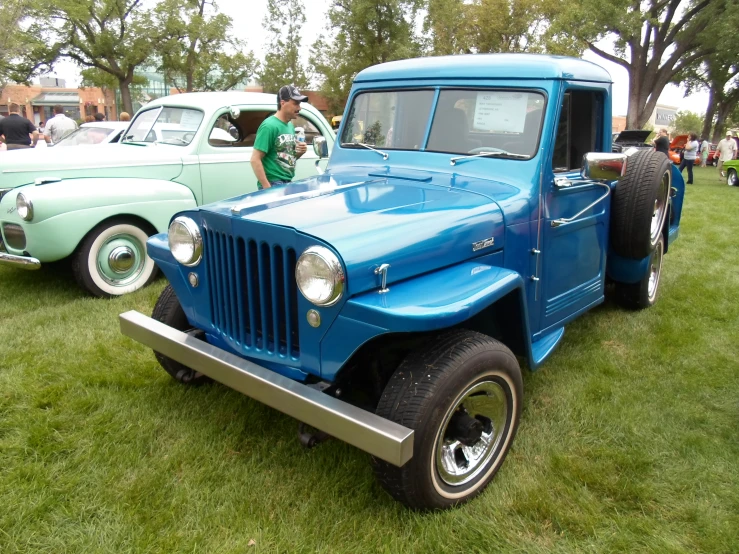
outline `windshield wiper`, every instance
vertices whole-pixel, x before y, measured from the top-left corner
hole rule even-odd
[[[341,147],[348,147],[361,146],[373,151],[379,154],[383,157],[383,160],[388,160],[389,156],[386,152],[379,150],[367,144],[363,143],[355,142],[350,143],[341,143]]]
[[[492,151],[482,152],[477,154],[461,156],[454,157],[450,159],[450,165],[456,165],[457,161],[475,158],[484,157],[508,157],[516,159],[522,159],[526,160],[531,158],[531,155],[526,155],[514,153],[509,152],[501,150]]]

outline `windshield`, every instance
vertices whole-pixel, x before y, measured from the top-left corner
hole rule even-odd
[[[169,107],[159,107],[141,112],[134,118],[122,142],[154,142],[178,145],[187,145],[192,141],[203,118],[203,112],[194,109]]]
[[[54,144],[54,147],[59,147],[98,144],[109,142],[116,137],[110,135],[117,135],[122,130],[105,127],[88,127],[82,126]]]
[[[354,143],[364,144],[383,149],[424,150],[454,154],[474,154],[494,152],[502,157],[510,153],[514,157],[527,158],[535,155],[541,128],[545,99],[542,93],[532,91],[444,89],[440,91],[427,144],[423,144],[435,94],[434,90],[368,92],[357,95],[348,112],[348,120],[342,132],[341,143],[346,147]]]

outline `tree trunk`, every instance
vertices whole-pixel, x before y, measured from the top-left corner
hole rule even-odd
[[[128,75],[122,79],[119,79],[119,89],[121,94],[121,98],[123,105],[123,110],[133,115],[134,113],[131,94],[130,89],[130,85],[133,80],[132,70],[129,75]]]
[[[729,102],[718,102],[716,108],[717,117],[712,138],[712,142],[717,143],[720,139],[724,137],[724,131],[726,127],[726,123],[731,113],[734,106]]]
[[[709,137],[713,123],[714,115],[716,111],[716,106],[714,90],[713,86],[709,88],[709,92],[708,103],[704,121],[701,136],[705,138]]]

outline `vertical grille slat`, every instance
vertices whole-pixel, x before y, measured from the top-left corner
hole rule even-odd
[[[232,342],[232,346],[248,355],[250,351],[277,357],[299,360],[300,356],[297,307],[297,286],[294,275],[297,258],[294,248],[262,242],[252,238],[244,238],[204,228],[205,257],[204,268],[209,286],[209,299],[214,328],[223,338]]]

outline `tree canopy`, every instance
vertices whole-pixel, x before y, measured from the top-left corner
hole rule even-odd
[[[302,0],[268,0],[267,6],[268,12],[264,20],[264,24],[269,33],[269,37],[264,62],[258,76],[264,92],[276,93],[281,86],[287,84],[292,84],[300,89],[309,87],[309,77],[300,59],[301,43],[301,29],[306,20]]]

